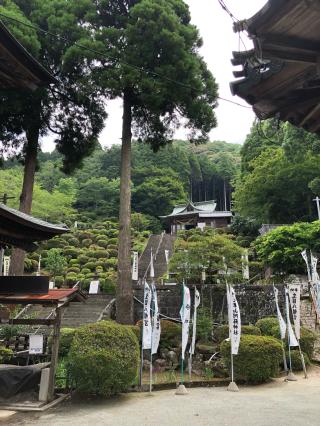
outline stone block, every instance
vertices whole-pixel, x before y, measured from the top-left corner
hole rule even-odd
[[[48,398],[49,382],[50,369],[48,368],[44,368],[46,369],[42,369],[41,374],[40,386],[39,393],[39,401],[44,402],[48,402]]]

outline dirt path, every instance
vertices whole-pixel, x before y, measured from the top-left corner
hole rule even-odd
[[[71,425],[86,426],[114,425],[119,426],[205,426],[211,425],[220,426],[315,426],[320,425],[320,367],[314,367],[310,372],[310,377],[306,381],[301,375],[297,382],[286,383],[281,379],[277,379],[268,384],[254,387],[242,387],[239,393],[228,393],[225,388],[191,389],[188,396],[176,396],[173,391],[167,391],[155,392],[152,397],[145,394],[129,394],[106,401],[71,401],[57,408],[42,414],[19,414],[6,424],[14,425],[57,426]]]

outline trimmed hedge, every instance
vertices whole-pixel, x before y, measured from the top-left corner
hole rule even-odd
[[[315,342],[317,337],[315,333],[312,331],[304,327],[301,327],[300,334],[300,346],[302,351],[308,355],[309,359],[312,359],[314,348]]]
[[[125,391],[133,382],[137,375],[139,363],[139,344],[136,336],[130,327],[121,325],[111,321],[102,321],[97,323],[84,326],[76,330],[72,343],[68,359],[68,369],[71,379],[78,390],[84,393],[105,396],[110,396]]]
[[[238,355],[234,356],[234,370],[237,379],[245,380],[246,382],[256,384],[265,382],[270,378],[278,375],[279,371],[279,367],[282,359],[282,347],[280,341],[270,336],[246,335],[242,335]],[[221,345],[221,351],[225,365],[230,369],[230,341],[224,341]]]
[[[69,328],[62,328],[60,333],[59,350],[59,356],[63,357],[67,356],[70,350],[71,346],[76,330],[77,329]],[[50,336],[48,340],[48,344],[49,350],[51,353],[52,343],[52,337]]]
[[[229,326],[227,325],[223,325],[214,329],[214,338],[216,342],[220,344],[222,342],[229,337]],[[251,325],[242,325],[241,328],[241,334],[257,335],[261,335],[260,329],[258,327]]]
[[[159,345],[161,349],[168,348],[166,349],[171,349],[175,347],[179,347],[181,344],[181,337],[182,329],[181,324],[176,323],[172,321],[166,320],[161,320],[161,336]],[[141,330],[142,324],[142,320],[139,320],[136,324]]]
[[[279,331],[279,326],[278,319],[275,317],[266,317],[257,321],[256,325],[260,330],[262,335],[273,336],[275,331],[276,330],[272,330],[277,326]],[[279,338],[280,334],[280,330],[275,337]]]

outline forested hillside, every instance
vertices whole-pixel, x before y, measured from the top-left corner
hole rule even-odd
[[[226,207],[230,209],[231,182],[240,169],[240,145],[218,141],[200,145],[193,145],[184,141],[176,141],[172,145],[162,148],[155,154],[148,145],[136,142],[133,146],[132,190],[133,194],[132,204],[134,212],[143,214],[144,224],[156,230],[160,229],[158,216],[170,213],[174,205],[191,197],[195,201],[217,199],[219,209],[225,209],[224,190],[226,194]],[[52,221],[63,221],[70,224],[74,221],[105,220],[118,217],[119,199],[120,145],[116,145],[104,150],[100,145],[94,152],[73,175],[67,176],[61,171],[62,157],[56,152],[39,154],[39,163],[34,194],[33,215]],[[15,161],[7,161],[0,173],[0,192],[16,197],[9,202],[11,206],[17,207],[22,180],[22,167]]]

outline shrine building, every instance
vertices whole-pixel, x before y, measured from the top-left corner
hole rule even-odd
[[[159,217],[166,225],[167,230],[172,234],[176,234],[180,230],[188,230],[196,228],[204,229],[204,227],[217,228],[222,228],[227,227],[231,223],[232,213],[229,211],[216,211],[217,203],[213,200],[209,201],[199,202],[193,202],[189,201],[188,203],[175,206],[171,214]]]

